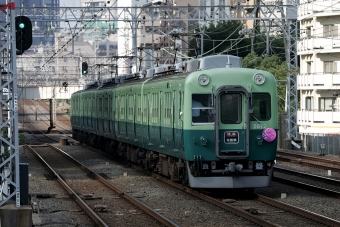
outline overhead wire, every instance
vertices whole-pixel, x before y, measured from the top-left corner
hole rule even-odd
[[[43,68],[48,64],[50,60],[54,58],[56,54],[57,53],[62,49],[66,46],[65,45],[62,47],[53,55],[42,65],[43,66],[39,68],[34,76]],[[78,35],[79,31],[74,35],[72,35],[72,37],[67,43],[69,46],[70,41],[75,38],[79,38],[75,36]],[[203,54],[203,55],[209,53],[215,49],[219,46],[223,44],[221,43],[214,48],[204,53]],[[75,30],[77,28],[77,24],[82,20],[80,20],[79,19],[74,27]],[[229,48],[219,53],[220,54],[225,52],[231,49]],[[84,18],[86,11],[85,12],[84,10],[81,18]],[[183,57],[190,58],[189,56],[185,56],[184,54],[178,53],[181,54]],[[334,3],[334,4],[328,7],[326,8],[328,8],[335,5],[337,3]],[[25,86],[27,86],[27,84],[32,80],[29,80]],[[197,24],[201,23],[199,21],[195,23]],[[240,41],[239,41],[233,46],[237,45]],[[311,15],[308,17],[312,17],[314,15]],[[207,32],[209,34],[213,32]],[[164,48],[161,50],[165,50]],[[171,52],[166,51],[169,53]],[[91,0],[92,3],[93,0]],[[79,29],[82,30],[82,28]],[[94,20],[93,23],[95,22]],[[317,14],[316,12],[315,14]],[[93,17],[92,19],[94,19]],[[222,30],[221,32],[223,32]],[[116,1],[117,3],[117,0]]]

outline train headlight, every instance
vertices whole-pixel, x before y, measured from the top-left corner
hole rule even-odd
[[[256,74],[255,74],[253,78],[254,82],[258,85],[262,85],[265,81],[265,79],[264,75],[263,75],[259,73],[258,73]]]
[[[198,77],[198,81],[200,85],[205,86],[208,84],[209,84],[209,80],[210,80],[208,76],[206,74],[202,74]]]

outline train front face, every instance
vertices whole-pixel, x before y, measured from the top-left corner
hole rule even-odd
[[[271,179],[277,145],[277,131],[278,127],[277,116],[277,100],[276,81],[272,74],[259,70],[239,68],[226,68],[194,72],[187,77],[185,85],[184,109],[183,113],[184,121],[184,146],[187,163],[187,169],[190,186],[194,188],[252,188],[269,186]]]

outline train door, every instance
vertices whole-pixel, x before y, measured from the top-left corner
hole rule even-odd
[[[150,133],[151,129],[152,115],[153,106],[152,101],[152,96],[150,92],[148,95],[148,104],[147,121],[147,130],[148,142],[148,146],[152,146],[153,145],[151,137],[151,131]]]
[[[130,138],[134,140],[135,143],[137,140],[136,129],[137,131],[136,126],[137,110],[137,105],[136,94],[134,94],[133,99],[133,117],[132,115],[133,119],[133,138]]]
[[[173,151],[177,152],[178,151],[177,146],[177,139],[175,135],[176,134],[175,129],[176,131],[176,123],[179,116],[179,112],[178,114],[177,111],[174,111],[178,109],[177,106],[178,105],[175,98],[176,90],[174,90],[170,96],[170,110],[171,124],[171,136],[173,143]]]
[[[110,92],[112,91],[108,92],[108,131],[111,137],[112,133],[112,92]]]
[[[108,93],[106,92],[104,93],[103,102],[104,102],[103,105],[103,122],[104,120],[103,127],[103,132],[105,133],[109,132],[109,120],[108,122],[109,116],[108,118],[109,112],[109,103],[108,99],[109,100],[107,96],[108,96]]]
[[[182,150],[182,149],[184,146],[184,142],[183,131],[184,133],[183,126],[183,110],[184,96],[182,91],[179,91],[179,110],[178,108],[179,113],[178,124],[180,132],[178,137],[177,138],[178,143],[177,148]],[[177,132],[176,135],[178,135]]]
[[[147,147],[147,146],[149,142],[149,103],[148,94],[143,94],[142,107],[142,129],[144,133],[142,133],[142,138],[144,146]]]
[[[169,91],[164,93],[163,97],[162,95],[161,103],[162,109],[161,107],[162,112],[160,115],[160,120],[162,129],[161,140],[162,138],[161,145],[162,147],[166,146],[166,151],[168,152],[172,152],[175,146],[173,127],[174,127],[173,122],[173,106],[172,93],[173,92]]]
[[[132,95],[128,95],[126,103],[127,109],[126,129],[127,135],[127,139],[134,141],[135,137],[135,94],[130,94]]]
[[[215,146],[216,156],[222,159],[233,159],[244,158],[249,155],[249,109],[248,111],[249,103],[249,93],[243,87],[237,86],[223,86],[218,89],[216,93],[215,100],[216,121],[215,122]]]
[[[142,98],[141,94],[137,94],[136,100],[135,104],[136,102],[135,109],[136,107],[135,114],[135,141],[140,145],[142,144],[139,144],[143,141],[142,136],[143,129],[142,126],[143,122],[142,109]]]
[[[164,105],[164,101],[162,100],[163,96],[162,96],[163,94],[160,90],[159,94],[158,99],[159,106],[157,107],[158,113],[157,111],[158,115],[157,118],[159,126],[158,125],[159,137],[159,147],[163,149],[165,147],[163,142],[162,139],[162,127],[164,127],[164,120],[162,116],[165,116],[163,115],[162,114],[163,107]]]
[[[115,92],[116,91],[112,90],[111,97],[111,119],[110,117],[111,121],[111,133],[114,138],[115,138],[116,134],[116,130],[115,126],[116,120],[116,101]]]

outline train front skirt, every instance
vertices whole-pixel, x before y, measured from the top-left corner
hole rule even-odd
[[[189,165],[188,161],[186,167],[187,165],[188,178],[190,187],[195,188],[249,188],[268,187],[270,184],[272,177],[273,169],[273,165],[270,170],[270,174],[262,176],[220,176],[198,177],[194,177],[191,173],[190,168],[189,170]]]

